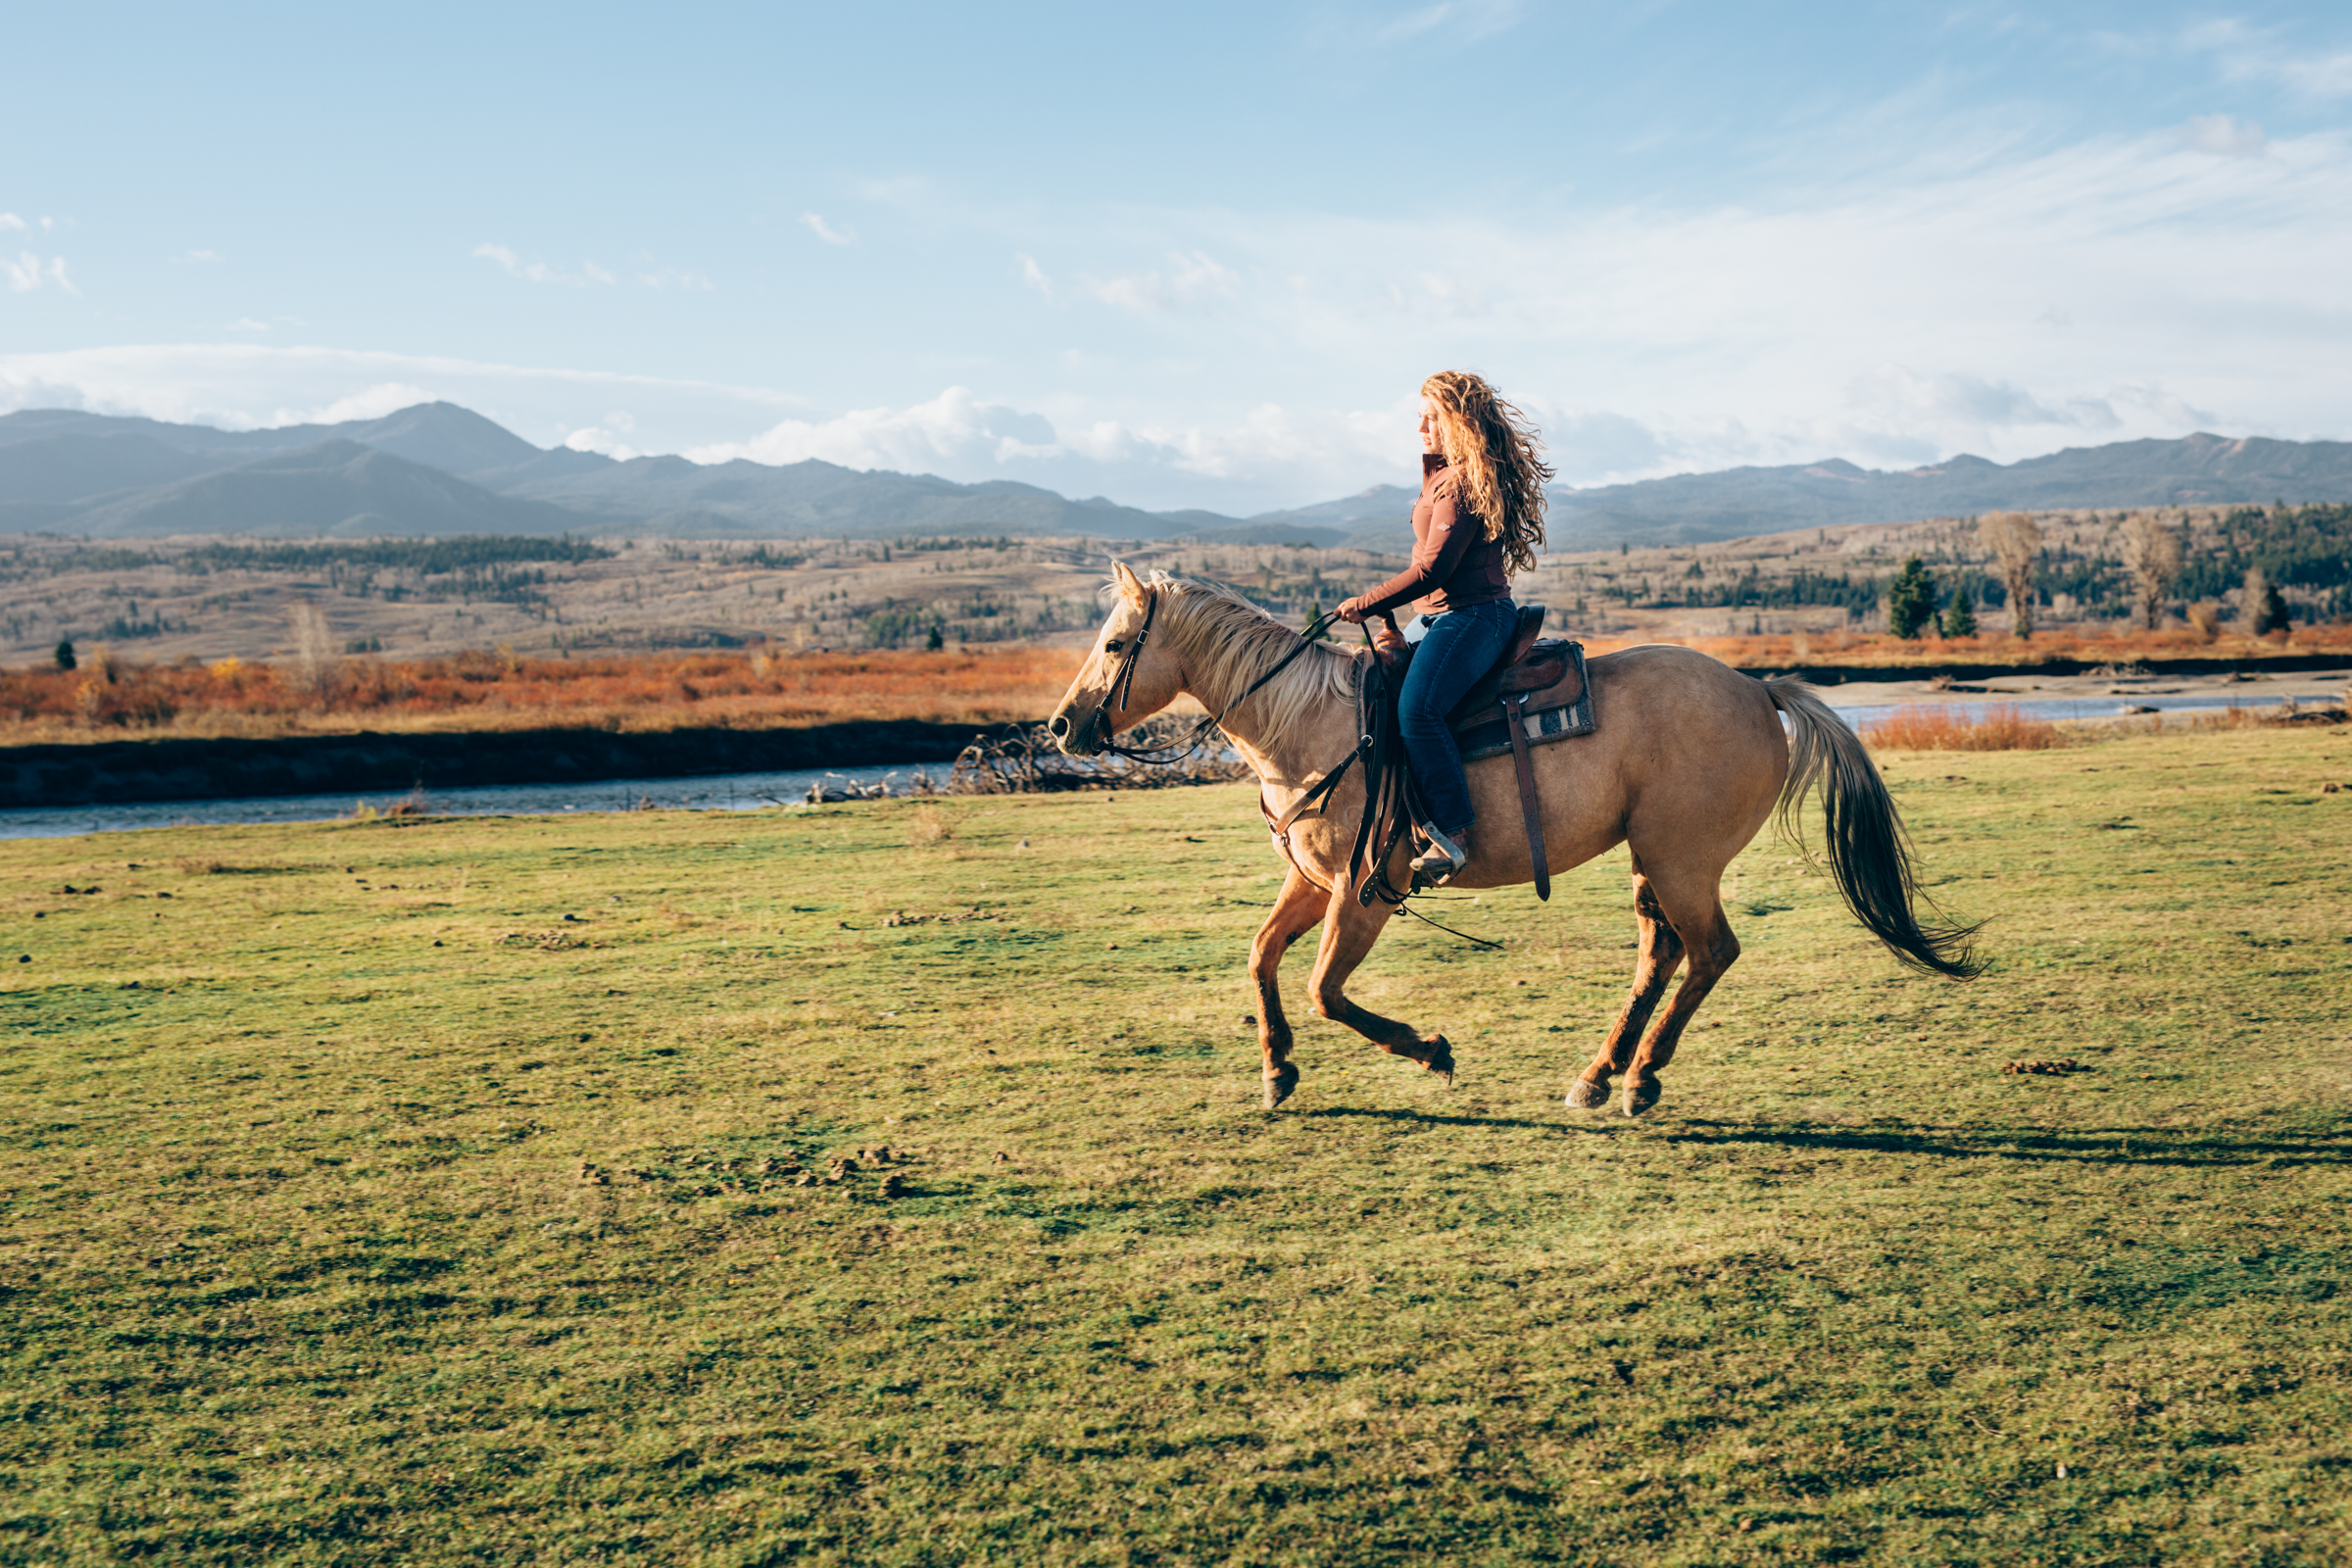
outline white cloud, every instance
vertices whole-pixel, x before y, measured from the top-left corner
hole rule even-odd
[[[2270,82],[2313,98],[2332,98],[2352,95],[2352,51],[2314,52],[2283,42],[2278,29],[2254,28],[2235,19],[2223,19],[2192,25],[2180,35],[2180,44],[2189,52],[2213,54],[2227,79]]]
[[[715,286],[709,278],[687,270],[671,268],[638,274],[636,280],[640,285],[654,290],[676,289],[688,292],[711,292]]]
[[[1494,35],[1515,24],[1524,11],[1518,0],[1441,0],[1374,24],[1369,34],[1372,44],[1384,46],[1422,40],[1434,34],[1439,38],[1453,37],[1470,42]]]
[[[813,212],[804,213],[801,220],[818,238],[825,243],[834,246],[848,246],[855,243],[855,233],[845,227],[836,227],[820,215]]]
[[[19,409],[67,408],[241,429],[377,416],[418,402],[445,400],[472,409],[540,445],[555,445],[623,399],[635,409],[641,433],[637,446],[666,452],[708,438],[711,429],[760,429],[800,400],[770,388],[320,347],[222,343],[121,346],[47,353],[0,354],[0,413]]]
[[[475,257],[492,260],[502,267],[510,275],[528,282],[541,283],[562,280],[553,270],[540,263],[525,264],[514,249],[486,242],[477,246],[471,254]]]
[[[225,257],[220,253],[207,249],[197,249],[188,251],[171,259],[174,265],[220,265],[225,263]]]
[[[265,427],[278,427],[294,424],[327,424],[380,418],[403,409],[437,400],[435,393],[422,386],[401,382],[381,382],[335,399],[321,406],[301,409],[279,408],[261,423]]]
[[[612,273],[591,262],[584,263],[581,274],[564,273],[540,262],[525,262],[510,247],[484,242],[473,250],[472,256],[493,261],[513,277],[535,284],[551,283],[567,286],[612,285],[617,281]]]
[[[637,448],[629,444],[626,438],[634,432],[637,422],[634,414],[625,410],[608,411],[598,423],[571,431],[561,444],[572,450],[596,453],[625,462],[641,455]]]
[[[1021,265],[1024,284],[1035,290],[1051,302],[1056,298],[1056,290],[1053,279],[1046,273],[1033,257],[1025,253],[1016,253],[1016,259]]]
[[[78,296],[80,291],[71,279],[64,257],[51,257],[45,262],[31,251],[23,251],[14,259],[0,255],[0,274],[4,274],[12,292],[30,292],[52,284],[69,294]]]
[[[1921,373],[1901,366],[1881,366],[1857,379],[1851,400],[1854,404],[1900,410],[1930,420],[1993,429],[2027,426],[2113,429],[2118,422],[2111,408],[2101,399],[2081,399],[2067,408],[2051,409],[2022,388],[1970,374],[1948,371]]]
[[[2262,128],[2253,122],[2240,121],[2227,114],[2215,114],[2192,118],[2180,131],[2180,143],[2194,150],[2227,157],[2260,157],[2269,144]]]
[[[27,225],[24,220],[14,213],[0,212],[0,231],[20,231],[25,229]]]
[[[262,333],[271,330],[270,323],[246,316],[230,322],[226,329],[233,332]]]
[[[1171,252],[1167,271],[1153,270],[1102,278],[1081,277],[1078,285],[1084,293],[1103,303],[1135,311],[1161,312],[1215,298],[1232,299],[1240,292],[1241,276],[1200,250]],[[1042,283],[1045,275],[1038,271],[1032,283]]]
[[[518,253],[505,246],[485,242],[470,253],[475,257],[496,262],[510,276],[535,284],[553,284],[575,287],[615,287],[622,281],[616,273],[593,261],[583,261],[579,274],[566,274],[541,262],[525,262]],[[659,268],[636,272],[630,280],[638,286],[658,291],[675,289],[691,292],[710,292],[714,285],[704,275],[681,268]]]
[[[1244,512],[1268,509],[1267,494],[1295,503],[1360,488],[1366,473],[1409,476],[1414,471],[1413,398],[1375,412],[1298,415],[1276,404],[1259,405],[1223,423],[1140,427],[1113,419],[1076,417],[1059,426],[1046,414],[983,400],[968,388],[951,387],[932,400],[909,407],[856,410],[828,418],[787,420],[747,441],[689,448],[683,456],[707,464],[742,459],[777,466],[815,459],[848,467],[932,473],[964,482],[1011,477],[1080,497],[1103,492],[1125,504],[1155,508],[1219,505]]]
[[[1512,396],[1583,418],[1626,420],[1617,440],[1563,441],[1563,479],[1620,478],[1645,449],[1647,472],[1841,457],[1880,466],[1967,450],[2003,462],[2084,441],[2185,434],[2189,429],[2340,438],[2352,432],[2352,386],[2340,374],[2352,338],[2337,271],[2352,247],[2352,138],[2336,131],[2263,141],[2261,156],[2215,157],[2171,132],[1974,158],[1958,169],[1901,167],[1743,205],[1539,210],[1504,220],[1461,210],[1377,221],[1308,211],[1244,215],[1212,210],[1122,215],[1127,231],[1156,231],[1250,281],[1222,309],[1228,338],[1200,349],[1189,323],[1181,352],[1220,354],[1307,418],[1313,387],[1404,387],[1445,365],[1486,369]],[[2206,140],[2242,153],[2259,132],[2234,121],[2205,127]],[[1222,428],[1243,416],[1201,411],[1184,423]]]
[[[848,466],[936,472],[944,467],[1058,450],[1058,440],[1051,422],[1039,416],[981,401],[965,388],[951,387],[932,401],[899,410],[881,408],[854,411],[826,420],[786,420],[750,440],[689,449],[684,455],[697,462],[715,463],[740,458],[778,466],[814,458]]]
[[[566,448],[577,451],[595,453],[624,462],[642,455],[624,442],[619,433],[601,426],[590,426],[573,431],[561,443]]]

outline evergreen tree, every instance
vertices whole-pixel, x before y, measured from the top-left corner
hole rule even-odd
[[[2292,624],[2287,607],[2276,581],[2266,579],[2259,609],[2254,619],[2254,634],[2260,636],[2272,631],[2285,632],[2291,630]]]
[[[56,646],[53,657],[56,665],[60,670],[71,671],[77,667],[77,660],[74,646],[70,639],[62,639]]]
[[[1941,634],[1947,638],[1974,637],[1979,630],[1971,596],[1966,588],[1959,589],[1940,619]]]
[[[926,644],[927,650],[935,652],[944,650],[945,642],[943,625],[935,621],[929,629]]]
[[[1916,639],[1924,628],[1934,622],[1936,591],[1932,576],[1919,557],[1914,556],[1907,559],[1889,588],[1887,600],[1887,620],[1889,632],[1901,639]]]

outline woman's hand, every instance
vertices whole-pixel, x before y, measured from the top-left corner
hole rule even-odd
[[[1339,619],[1349,624],[1360,624],[1365,620],[1367,614],[1361,598],[1351,598],[1339,605],[1335,612]]]

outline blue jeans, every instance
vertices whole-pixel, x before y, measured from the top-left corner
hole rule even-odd
[[[1427,632],[1418,644],[1399,695],[1399,732],[1408,760],[1428,807],[1434,826],[1450,837],[1474,823],[1464,765],[1446,719],[1448,711],[1504,652],[1517,626],[1517,610],[1510,600],[1502,600],[1452,611],[1427,619]]]

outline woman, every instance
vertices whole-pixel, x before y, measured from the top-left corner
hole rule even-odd
[[[1509,577],[1532,564],[1544,540],[1545,484],[1553,470],[1540,460],[1541,441],[1521,414],[1474,372],[1446,371],[1431,376],[1422,387],[1423,488],[1411,516],[1416,542],[1408,568],[1372,592],[1344,602],[1336,613],[1351,624],[1417,600],[1428,626],[1399,692],[1399,729],[1407,759],[1430,813],[1430,846],[1411,864],[1441,884],[1467,864],[1473,813],[1464,767],[1446,719],[1449,710],[1503,653],[1517,624],[1517,610],[1509,596]]]

